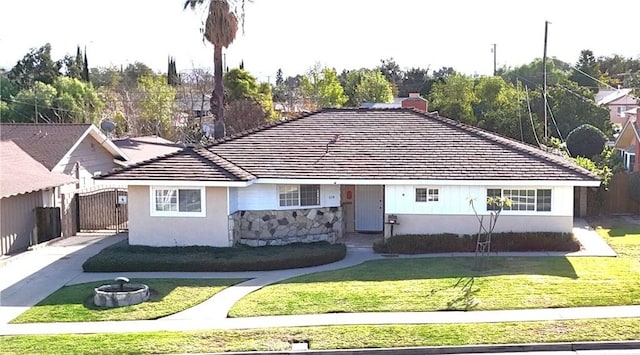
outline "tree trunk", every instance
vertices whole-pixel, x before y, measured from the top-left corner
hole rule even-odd
[[[222,46],[214,45],[214,81],[215,83],[210,102],[211,104],[211,112],[215,115],[214,130],[214,139],[222,139],[225,135],[225,124],[223,115],[224,113],[224,104],[223,99],[224,97],[223,80]]]

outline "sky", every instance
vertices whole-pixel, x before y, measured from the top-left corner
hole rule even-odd
[[[591,49],[596,56],[620,55],[636,58],[640,57],[640,0],[593,1],[563,0],[512,1],[501,0],[254,0],[246,4],[244,31],[239,30],[236,40],[225,52],[226,66],[234,69],[243,60],[245,68],[261,81],[274,82],[276,71],[281,68],[285,76],[302,74],[316,63],[339,70],[377,67],[382,59],[393,58],[401,68],[419,67],[434,70],[447,66],[466,74],[490,75],[493,71],[494,54],[490,51],[495,43],[497,66],[517,67],[543,55],[545,21],[549,21],[547,55],[574,64],[582,49]],[[90,66],[118,66],[140,61],[159,72],[166,72],[168,55],[175,57],[178,72],[201,68],[212,70],[213,48],[203,40],[200,30],[204,17],[203,10],[183,10],[184,0],[0,0],[0,67],[8,70],[31,49],[51,43],[53,59],[60,59],[66,54],[75,55],[77,45],[86,49]]]

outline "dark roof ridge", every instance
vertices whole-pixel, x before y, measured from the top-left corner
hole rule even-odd
[[[309,116],[322,112],[322,110],[316,111],[303,113],[295,117],[291,118],[286,118],[270,123],[265,124],[255,128],[249,129],[233,134],[233,135],[217,139],[206,147],[210,147],[218,145],[226,142],[235,140],[241,138],[278,126],[302,119]]]
[[[255,176],[246,170],[239,166],[226,159],[204,147],[199,147],[192,150],[199,155],[206,159],[211,163],[223,169],[231,174],[235,177],[241,180],[252,180],[256,178]]]
[[[494,142],[513,149],[519,150],[536,157],[548,160],[567,169],[580,173],[590,178],[600,179],[595,174],[575,164],[572,164],[562,157],[552,153],[547,152],[536,146],[526,143],[517,141],[512,138],[474,126],[469,125],[455,120],[432,113],[428,113],[412,108],[403,108],[401,109],[413,111],[418,114],[423,115],[466,131],[490,140]]]

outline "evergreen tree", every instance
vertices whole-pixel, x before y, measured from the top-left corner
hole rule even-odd
[[[91,82],[90,81],[89,72],[88,60],[87,57],[86,48],[85,48],[83,65],[82,69],[82,80],[87,83]]]

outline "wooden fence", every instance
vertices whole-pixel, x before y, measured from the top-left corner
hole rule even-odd
[[[630,197],[630,185],[631,183],[630,174],[626,173],[618,173],[613,176],[609,184],[608,188],[588,188],[588,215],[629,214],[640,214],[640,203]]]
[[[92,191],[84,192],[78,194],[79,217],[79,229],[83,231],[100,230],[113,230],[120,231],[128,228],[128,213],[126,201],[128,193],[126,189],[118,188],[105,188]]]

